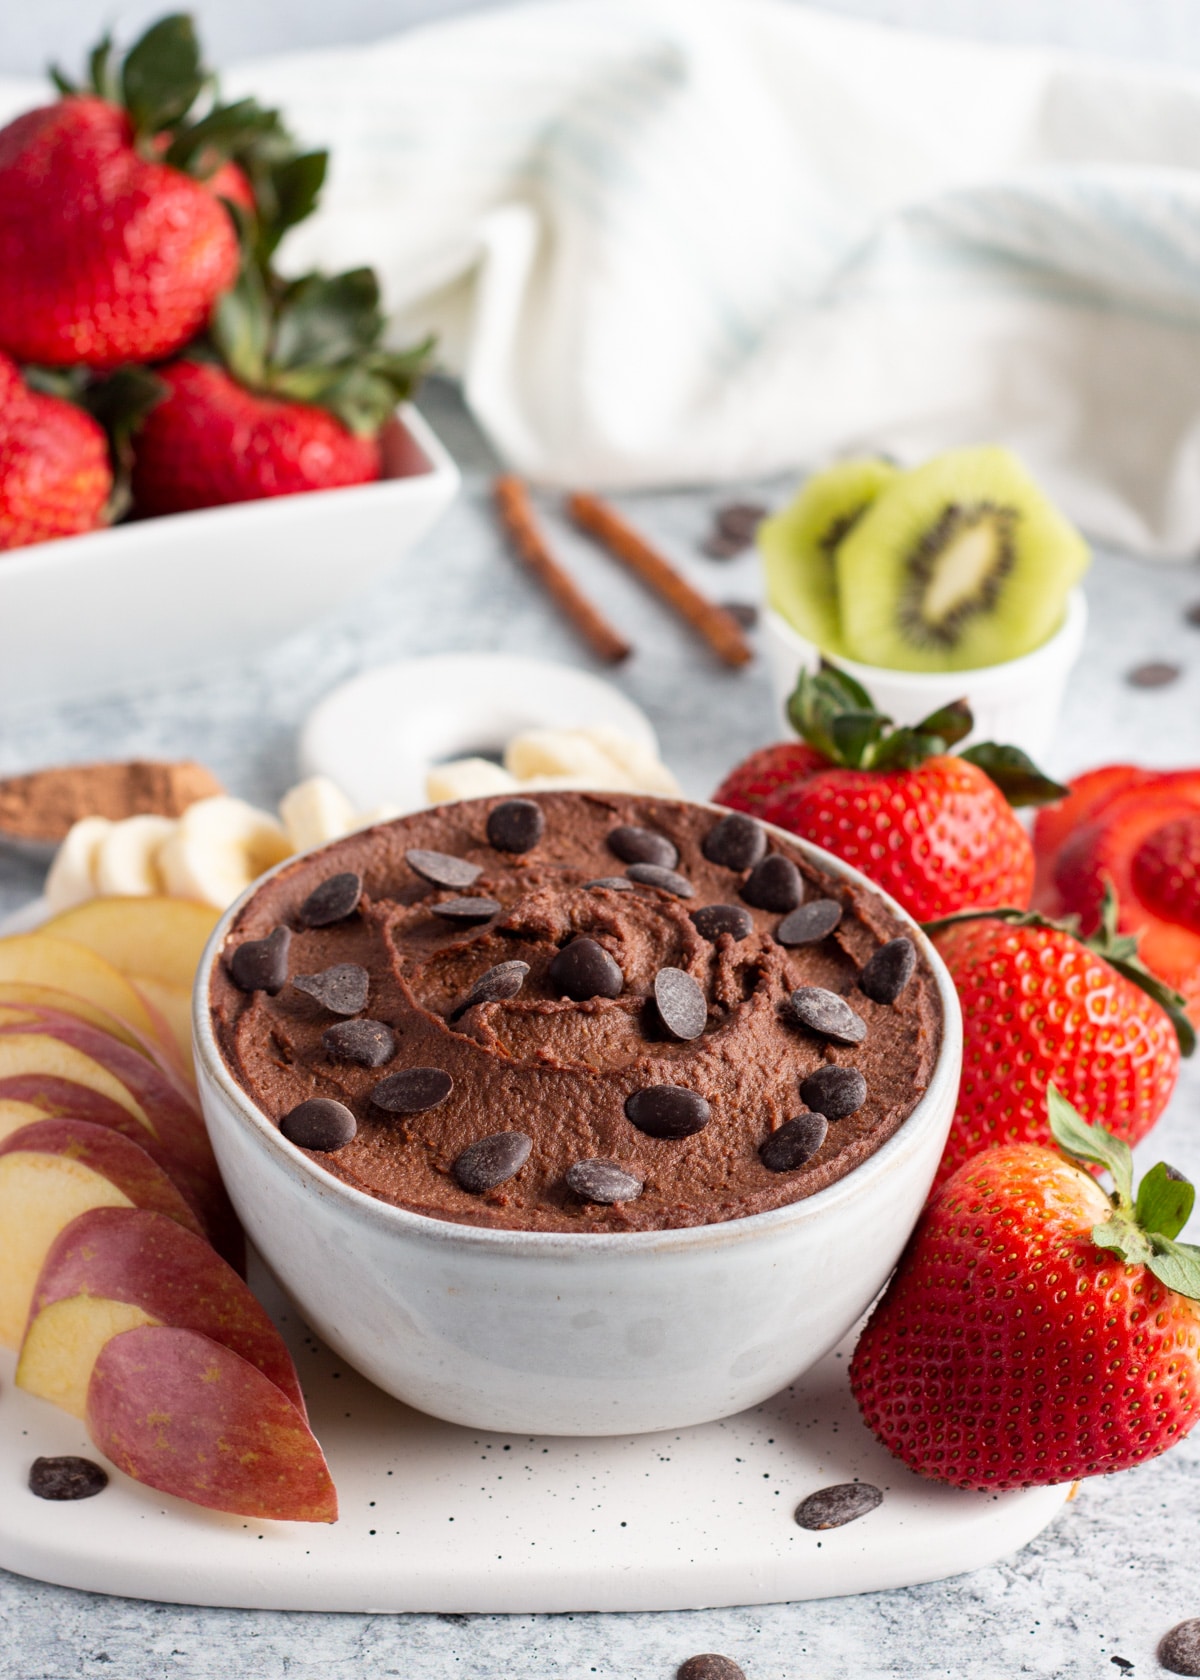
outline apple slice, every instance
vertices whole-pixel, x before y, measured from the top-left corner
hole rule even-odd
[[[162,1031],[129,981],[115,967],[84,946],[41,933],[15,935],[0,939],[0,980],[55,987],[79,996],[115,1016],[143,1037],[158,1043]]]
[[[201,1223],[177,1186],[139,1145],[114,1130],[76,1119],[40,1119],[0,1141],[0,1344],[18,1347],[27,1321],[34,1288],[47,1252],[61,1230],[91,1207],[140,1207],[162,1213],[203,1239]]]
[[[175,1052],[174,1065],[181,1067],[189,1084],[194,1085],[194,1063],[192,1041],[192,996],[190,991],[185,991],[144,975],[131,976],[131,981],[149,1008],[156,1012],[171,1035]]]
[[[47,1117],[45,1111],[33,1103],[0,1097],[0,1142],[28,1125],[39,1123]]]
[[[205,904],[180,898],[146,896],[129,898],[99,897],[72,908],[44,923],[45,934],[84,945],[128,977],[151,980],[190,994],[202,952],[222,911]]]
[[[60,1014],[73,1015],[153,1059],[157,1048],[151,1040],[143,1039],[122,1020],[83,998],[55,987],[12,981],[0,981],[0,1009],[54,1010]]]
[[[94,1444],[120,1469],[139,1482],[202,1506],[258,1519],[333,1523],[338,1516],[336,1491],[321,1449],[295,1405],[257,1368],[230,1349],[194,1330],[160,1324],[130,1328],[109,1338],[96,1358],[87,1393],[86,1420]]]

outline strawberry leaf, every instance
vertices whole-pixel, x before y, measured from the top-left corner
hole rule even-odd
[[[246,264],[234,287],[219,298],[214,311],[210,330],[213,341],[230,371],[239,382],[251,388],[261,388],[266,376],[267,360],[270,344],[270,309],[266,289],[261,275],[254,265]]]
[[[1200,1248],[1189,1244],[1181,1244],[1157,1235],[1153,1240],[1153,1256],[1148,1263],[1148,1269],[1172,1291],[1194,1300],[1200,1300]]]
[[[1187,1222],[1195,1202],[1195,1188],[1181,1175],[1161,1161],[1149,1170],[1139,1185],[1134,1211],[1138,1224],[1148,1233],[1168,1239],[1176,1238]]]
[[[1150,1265],[1154,1259],[1155,1251],[1149,1239],[1136,1223],[1127,1218],[1116,1216],[1092,1227],[1090,1234],[1097,1246],[1112,1250],[1130,1265]]]
[[[261,171],[250,169],[260,218],[259,247],[260,259],[265,261],[273,252],[285,232],[306,218],[314,210],[326,176],[329,154],[323,150],[289,155],[266,163]]]
[[[1066,797],[1070,790],[1043,774],[1021,749],[986,741],[966,749],[961,756],[985,772],[1000,789],[1011,806],[1043,805]]]
[[[974,718],[966,698],[949,703],[921,720],[915,727],[919,734],[939,737],[947,748],[955,746],[969,734],[974,724]]]
[[[155,134],[177,122],[185,115],[210,79],[201,62],[199,47],[192,18],[185,14],[172,14],[153,24],[131,48],[122,67],[121,84],[123,99],[138,135]]]
[[[90,86],[99,97],[113,103],[120,103],[119,82],[112,65],[113,40],[107,32],[88,57]]]
[[[1052,1136],[1062,1151],[1076,1159],[1098,1164],[1110,1172],[1116,1187],[1119,1209],[1132,1210],[1133,1161],[1129,1145],[1098,1126],[1089,1124],[1051,1083],[1047,1090],[1049,1122]]]
[[[871,751],[863,767],[875,770],[901,769],[913,771],[930,758],[947,752],[947,744],[941,736],[922,734],[919,729],[902,728],[893,730]]]

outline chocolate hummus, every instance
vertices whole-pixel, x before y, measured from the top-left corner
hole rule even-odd
[[[825,875],[747,818],[653,797],[562,792],[446,805],[353,835],[282,869],[255,894],[233,926],[211,988],[217,1038],[234,1077],[268,1117],[333,1175],[377,1198],[435,1218],[489,1226],[582,1233],[683,1227],[744,1217],[803,1198],[850,1172],[898,1129],[929,1084],[942,1033],[935,979],[882,899]]]

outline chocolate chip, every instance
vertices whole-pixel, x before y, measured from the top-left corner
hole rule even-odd
[[[594,997],[616,998],[625,986],[621,969],[607,951],[595,940],[584,936],[576,938],[556,954],[547,971],[547,983],[553,991],[577,1001],[585,1001]]]
[[[633,883],[624,877],[608,876],[593,879],[584,883],[585,889],[592,889],[601,888],[618,891],[628,891],[633,889]]]
[[[802,902],[804,895],[804,881],[794,861],[774,853],[763,858],[753,869],[739,891],[745,902],[757,908],[781,914],[792,910]]]
[[[679,860],[678,849],[667,837],[644,828],[632,825],[622,825],[609,832],[606,843],[616,856],[628,864],[651,864],[671,870]]]
[[[478,1004],[509,999],[519,994],[531,967],[527,962],[515,959],[500,963],[488,970],[477,979],[463,999],[454,1007],[449,1018],[454,1021],[471,1008]]]
[[[495,849],[514,854],[525,853],[537,845],[543,835],[545,827],[545,816],[540,806],[532,800],[516,798],[503,801],[492,809],[487,818],[486,830],[488,841]]]
[[[1157,1649],[1158,1663],[1169,1672],[1184,1676],[1200,1676],[1200,1618],[1191,1618],[1177,1624],[1162,1638]]]
[[[799,1085],[800,1097],[807,1107],[833,1121],[848,1117],[862,1106],[867,1096],[867,1083],[861,1072],[853,1067],[834,1064],[827,1064],[806,1077]]]
[[[532,1139],[522,1131],[508,1131],[492,1134],[471,1144],[458,1156],[453,1166],[454,1176],[461,1188],[472,1194],[481,1194],[498,1186],[514,1176],[526,1162],[532,1149]]]
[[[246,992],[261,990],[275,996],[287,982],[287,962],[292,935],[290,929],[279,925],[266,938],[242,942],[228,959],[228,971],[233,982],[238,988]]]
[[[842,1526],[866,1515],[882,1503],[884,1493],[872,1484],[852,1483],[833,1484],[815,1492],[802,1501],[795,1511],[795,1522],[803,1528],[818,1531]]]
[[[469,888],[481,875],[483,868],[456,857],[436,851],[417,848],[406,851],[405,860],[413,871],[431,884],[453,889]]]
[[[341,872],[329,877],[318,885],[302,903],[297,913],[297,919],[303,927],[313,928],[326,926],[346,918],[359,906],[363,883],[359,874],[351,872]]]
[[[346,1016],[355,1015],[366,1006],[369,990],[369,976],[366,969],[356,964],[345,963],[332,966],[314,974],[293,976],[291,983],[294,988],[310,996],[331,1013]]]
[[[29,1472],[28,1483],[30,1491],[40,1498],[55,1501],[67,1501],[85,1499],[97,1495],[107,1487],[109,1480],[108,1474],[100,1465],[82,1456],[65,1455],[39,1457],[34,1460]]]
[[[754,629],[758,624],[760,615],[758,606],[753,603],[737,600],[729,600],[720,603],[724,611],[728,613],[743,629]]]
[[[1133,686],[1150,689],[1166,686],[1176,681],[1182,674],[1181,669],[1178,665],[1166,662],[1150,661],[1132,668],[1126,674],[1126,682]]]
[[[717,560],[730,560],[743,552],[749,544],[742,539],[724,536],[718,531],[713,531],[700,542],[701,551],[708,557]]]
[[[707,1003],[701,987],[691,975],[678,968],[667,966],[658,971],[654,984],[655,1001],[662,1024],[672,1037],[681,1041],[689,1041],[701,1036],[707,1023]]]
[[[768,510],[765,506],[755,503],[738,502],[724,505],[716,510],[714,516],[715,527],[723,535],[733,539],[739,539],[748,544],[753,541],[759,524],[767,515]]]
[[[792,1014],[803,1027],[835,1043],[849,1045],[861,1043],[867,1034],[866,1023],[840,995],[821,987],[803,986],[793,992],[789,1001]]]
[[[718,903],[702,907],[691,913],[691,920],[703,938],[715,942],[722,933],[729,933],[736,940],[745,939],[753,930],[753,920],[747,911],[738,906]]]
[[[638,884],[654,887],[678,897],[686,899],[693,897],[695,889],[690,881],[672,869],[649,863],[635,863],[626,870],[627,877]]]
[[[501,912],[502,906],[498,901],[485,897],[459,897],[429,906],[433,915],[464,925],[476,925],[490,920]]]
[[[325,1098],[314,1098],[303,1102],[284,1115],[280,1122],[280,1130],[287,1139],[299,1147],[313,1151],[328,1152],[339,1149],[352,1140],[356,1134],[357,1122],[351,1110],[340,1102]]]
[[[1200,627],[1200,601],[1197,601],[1187,608],[1184,615],[1186,622],[1195,627]]]
[[[911,979],[916,967],[917,953],[913,942],[905,936],[900,936],[887,942],[872,955],[860,974],[859,985],[865,995],[880,1004],[892,1004],[897,1000]]]
[[[389,1112],[406,1114],[422,1112],[437,1106],[451,1094],[454,1082],[450,1074],[436,1067],[419,1067],[398,1072],[382,1080],[371,1093],[371,1100],[377,1106]]]
[[[643,1192],[643,1181],[624,1169],[616,1162],[596,1157],[576,1163],[565,1173],[565,1182],[568,1188],[582,1200],[605,1205],[633,1201]]]
[[[679,1139],[699,1133],[711,1119],[710,1105],[700,1094],[686,1088],[668,1084],[660,1084],[636,1090],[625,1100],[624,1111],[631,1123],[644,1134],[659,1139]]]
[[[384,1023],[369,1019],[336,1022],[322,1033],[322,1046],[328,1054],[336,1058],[372,1068],[384,1065],[395,1054],[395,1039],[392,1030]]]
[[[817,942],[824,938],[839,925],[843,912],[840,904],[830,899],[819,899],[803,905],[791,912],[780,921],[774,932],[774,938],[781,946],[794,947]]]
[[[761,825],[751,817],[741,812],[731,812],[719,820],[705,836],[701,848],[706,859],[719,866],[736,871],[749,870],[764,857],[767,846],[767,836]]]
[[[822,1114],[805,1112],[786,1122],[770,1134],[760,1147],[759,1156],[764,1166],[771,1172],[788,1172],[799,1168],[819,1150],[828,1132],[827,1118]]]
[[[744,1672],[740,1666],[727,1657],[714,1653],[704,1653],[693,1656],[680,1665],[676,1673],[676,1680],[746,1680]]]

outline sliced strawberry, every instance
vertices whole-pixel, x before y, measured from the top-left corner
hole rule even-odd
[[[1153,914],[1200,935],[1200,809],[1177,818],[1152,831],[1136,850],[1131,866],[1134,889],[1141,901]]]
[[[1060,909],[1053,886],[1053,870],[1059,852],[1081,825],[1095,816],[1100,809],[1120,792],[1154,778],[1156,773],[1132,765],[1113,763],[1088,771],[1069,781],[1070,794],[1066,799],[1040,809],[1035,817],[1032,834],[1037,863],[1034,904],[1053,915]]]
[[[803,740],[791,740],[772,744],[753,753],[730,772],[712,796],[712,802],[755,815],[761,815],[768,802],[781,790],[803,782],[819,771],[829,768],[829,760]]]

